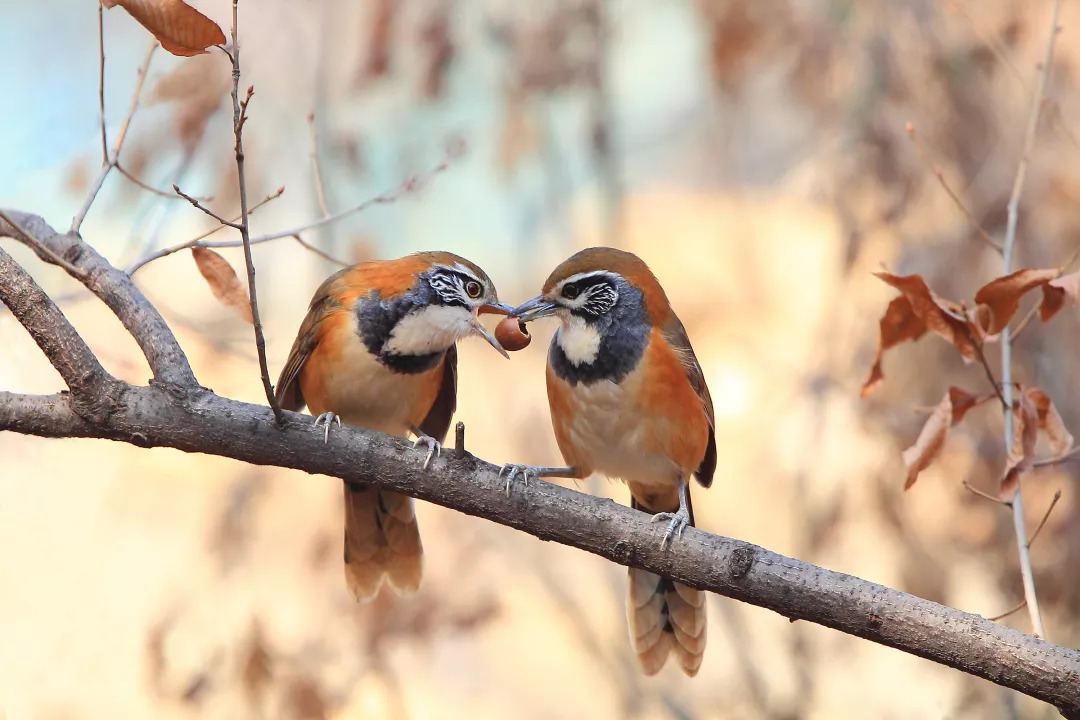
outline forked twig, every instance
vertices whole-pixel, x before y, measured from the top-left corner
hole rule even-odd
[[[284,414],[275,396],[273,386],[270,379],[265,346],[265,340],[258,306],[254,264],[251,249],[245,167],[245,159],[242,141],[243,128],[247,118],[247,109],[254,91],[253,86],[249,86],[245,98],[240,100],[239,85],[241,70],[238,36],[238,0],[232,0],[232,49],[230,55],[232,63],[232,90],[235,162],[237,169],[241,211],[238,226],[243,244],[248,285],[249,299],[253,322],[256,348],[258,356],[261,377],[267,400],[279,426],[284,425]]]

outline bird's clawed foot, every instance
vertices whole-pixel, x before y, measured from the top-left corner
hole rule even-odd
[[[436,455],[441,456],[441,443],[433,437],[420,433],[414,443],[414,449],[423,445],[429,449],[423,467],[426,470],[429,466],[432,459]]]
[[[317,429],[321,425],[325,425],[324,438],[324,445],[328,440],[329,433],[332,424],[336,423],[339,428],[342,424],[339,416],[332,412],[325,412],[316,417],[314,424]]]
[[[690,524],[690,516],[688,511],[681,507],[677,512],[663,512],[653,515],[651,521],[654,522],[669,520],[670,522],[661,542],[661,548],[668,544],[673,536],[680,539],[683,529]]]
[[[529,486],[530,475],[535,479],[539,479],[540,473],[540,467],[521,464],[507,463],[500,469],[499,476],[502,477],[505,472],[506,479],[505,492],[509,498],[511,485],[519,476],[524,483],[525,487]]]

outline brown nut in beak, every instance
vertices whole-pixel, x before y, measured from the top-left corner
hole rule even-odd
[[[531,337],[526,328],[519,318],[507,317],[500,321],[496,327],[494,334],[499,343],[508,351],[517,351],[523,349],[531,343]]]

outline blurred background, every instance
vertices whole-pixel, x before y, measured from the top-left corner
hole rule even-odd
[[[858,397],[877,343],[878,319],[894,293],[871,272],[921,273],[941,296],[967,300],[1002,267],[937,181],[903,128],[913,123],[931,161],[984,229],[1000,239],[1052,6],[1050,0],[366,0],[242,1],[243,84],[256,86],[245,137],[252,202],[286,188],[252,216],[254,234],[292,227],[321,216],[310,157],[316,148],[331,214],[385,193],[388,200],[304,236],[318,249],[348,262],[438,248],[458,252],[485,267],[509,303],[531,298],[554,265],[581,247],[607,243],[637,252],[653,267],[689,331],[716,401],[719,471],[713,489],[694,496],[699,526],[988,617],[1005,612],[1023,598],[1009,511],[962,488],[963,481],[993,492],[1004,461],[999,413],[988,403],[953,431],[941,457],[906,494],[901,455],[950,384],[987,393],[987,379],[935,336],[889,351],[884,385],[865,401]],[[342,577],[340,484],[328,478],[207,457],[94,441],[50,441],[6,434],[0,445],[0,719],[99,718],[1052,718],[1053,709],[927,661],[724,598],[709,597],[709,644],[700,676],[689,681],[671,666],[656,678],[641,677],[630,649],[623,610],[625,571],[595,557],[423,503],[418,510],[427,555],[424,587],[417,596],[354,605]],[[0,8],[0,65],[7,68],[0,122],[0,205],[35,212],[63,230],[83,201],[99,166],[96,2],[40,0]],[[157,50],[120,162],[155,188],[177,183],[225,216],[238,213],[226,61],[219,52],[182,60]],[[1077,62],[1080,9],[1068,2],[1020,215],[1017,267],[1052,267],[1065,261],[1080,240]],[[541,376],[552,327],[536,327],[533,345],[506,361],[475,340],[461,346],[459,418],[467,423],[469,450],[489,460],[558,464]],[[214,300],[187,252],[145,266],[135,277],[175,330],[203,384],[228,397],[264,403],[249,326]],[[1057,489],[1064,493],[1032,551],[1049,640],[1074,648],[1080,641],[1080,525],[1073,466],[1063,465],[1025,479],[1029,529],[1038,523]],[[119,266],[213,228],[212,221],[184,202],[155,196],[113,172],[82,228],[84,237]],[[254,249],[270,365],[276,378],[315,286],[337,267],[286,238]],[[1051,393],[1073,433],[1080,427],[1077,317],[1074,309],[1026,331],[1017,344],[1016,377]],[[138,384],[150,377],[144,361],[114,317],[62,273],[4,241],[62,305],[110,371]],[[112,140],[122,124],[150,37],[122,10],[105,12],[107,126]],[[17,322],[0,312],[0,389],[52,393],[63,384]],[[191,2],[229,31],[228,0]],[[581,489],[629,502],[625,488],[594,477]],[[1030,632],[1022,610],[1001,622]],[[238,270],[243,255],[221,251]]]

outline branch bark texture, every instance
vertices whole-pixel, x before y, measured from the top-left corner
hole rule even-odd
[[[110,304],[140,342],[158,377],[192,377],[192,382],[130,386],[107,375],[50,301],[40,313],[25,308],[41,291],[24,271],[15,272],[9,256],[0,255],[0,295],[68,382],[71,392],[39,397],[0,391],[0,430],[52,438],[76,437],[110,439],[145,447],[167,447],[332,476],[350,482],[369,483],[524,531],[544,540],[576,547],[622,565],[640,567],[680,582],[775,611],[785,617],[813,622],[949,666],[1041,699],[1057,707],[1065,717],[1080,719],[1080,653],[960,611],[858,578],[785,557],[755,545],[690,528],[663,549],[659,546],[663,528],[650,522],[650,516],[614,502],[541,481],[515,487],[507,497],[497,467],[466,453],[445,453],[424,470],[422,454],[400,439],[347,426],[333,432],[327,445],[309,416],[288,412],[279,426],[270,408],[226,399],[196,384],[172,334],[123,272],[116,271],[75,234],[57,235],[50,241],[65,259],[88,274],[87,286]],[[22,213],[19,222],[44,239],[47,225]],[[91,414],[79,410],[88,404],[102,409]]]

